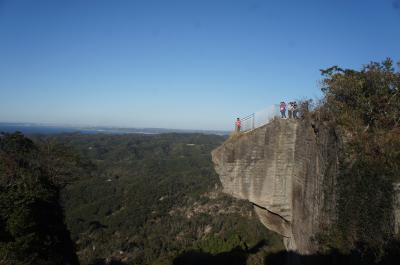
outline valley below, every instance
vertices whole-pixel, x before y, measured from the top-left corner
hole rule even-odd
[[[61,192],[67,226],[77,247],[77,254],[82,264],[107,264],[111,262],[118,262],[130,264],[172,264],[175,258],[188,252],[205,253],[212,255],[241,249],[243,256],[250,249],[261,242],[263,246],[246,258],[254,260],[250,264],[263,264],[264,255],[284,249],[281,236],[268,230],[259,222],[250,202],[235,199],[222,193],[222,187],[211,161],[211,151],[223,142],[227,137],[212,135],[190,134],[162,134],[160,135],[57,135],[38,139],[38,141],[48,141],[56,145],[69,146],[85,159],[90,166],[82,175],[76,176]]]

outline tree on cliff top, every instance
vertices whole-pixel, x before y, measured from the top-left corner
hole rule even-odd
[[[394,194],[393,183],[399,181],[400,154],[400,72],[395,70],[392,60],[388,59],[381,63],[373,62],[365,66],[359,71],[334,67],[321,71],[324,76],[322,90],[324,94],[324,104],[317,112],[323,120],[342,130],[345,141],[344,152],[341,163],[341,172],[338,178],[338,225],[340,244],[346,248],[355,248],[361,245],[367,249],[373,249],[373,258],[378,258],[384,254],[385,244],[394,237],[393,198]]]
[[[43,156],[37,146],[30,140],[19,133],[0,135],[0,265],[17,265],[21,264],[60,265],[65,264],[74,265],[78,262],[69,233],[64,223],[63,211],[58,202],[59,196],[59,190],[56,184],[52,181],[48,167],[43,165]]]
[[[381,63],[373,62],[363,67],[361,71],[346,69],[344,70],[336,66],[321,71],[324,77],[322,90],[325,95],[326,105],[333,115],[333,118],[348,129],[355,133],[358,129],[362,132],[370,129],[375,130],[380,129],[389,131],[398,129],[400,124],[400,72],[396,72],[391,59],[387,59]]]

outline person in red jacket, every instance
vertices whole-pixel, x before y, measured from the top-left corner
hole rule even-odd
[[[286,118],[286,103],[282,101],[281,103],[280,101],[280,110],[282,120],[284,118]]]
[[[236,132],[240,132],[241,128],[241,122],[240,118],[237,118],[236,122],[235,123]]]

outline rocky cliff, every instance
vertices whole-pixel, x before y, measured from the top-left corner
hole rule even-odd
[[[341,144],[335,131],[321,126],[316,127],[312,122],[275,119],[268,124],[249,132],[234,136],[229,139],[221,146],[212,152],[212,156],[216,171],[219,175],[225,192],[237,198],[246,199],[254,204],[255,210],[263,224],[284,237],[284,242],[288,250],[294,250],[303,254],[313,253],[316,249],[312,241],[313,236],[333,222],[336,217],[334,184],[338,166],[338,154]]]

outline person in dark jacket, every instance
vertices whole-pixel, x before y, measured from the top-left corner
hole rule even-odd
[[[293,117],[294,119],[298,119],[297,113],[298,115],[298,108],[297,103],[295,100],[293,103]]]

